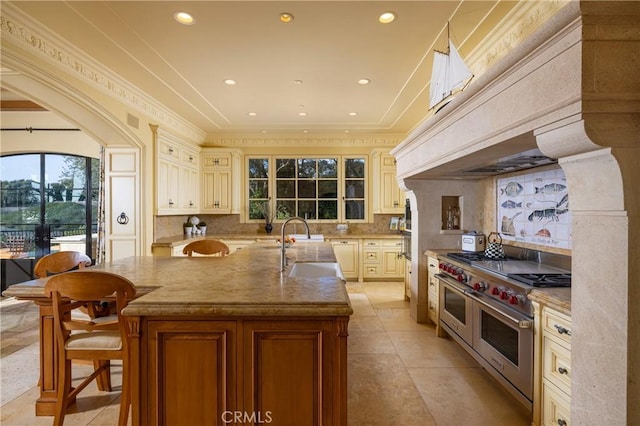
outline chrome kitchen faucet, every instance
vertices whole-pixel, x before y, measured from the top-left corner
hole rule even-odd
[[[280,271],[284,271],[286,267],[286,258],[285,235],[285,228],[287,224],[291,221],[295,220],[303,222],[306,228],[307,236],[310,240],[311,236],[310,233],[310,229],[306,220],[300,217],[291,217],[284,222],[281,229],[281,258]]]

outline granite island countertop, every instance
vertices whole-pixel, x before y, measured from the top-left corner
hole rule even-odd
[[[177,235],[170,237],[159,238],[152,243],[152,247],[176,247],[194,241],[204,239],[231,240],[249,240],[259,242],[275,241],[280,238],[280,233],[275,232],[271,234],[262,233],[244,234],[208,234],[204,236],[199,235],[195,236]],[[403,236],[399,233],[378,233],[356,234],[348,233],[341,233],[323,234],[326,241],[327,240],[352,239],[399,239]],[[291,234],[289,231],[287,235]]]
[[[324,316],[349,315],[353,313],[344,283],[340,278],[328,277],[315,278],[287,277],[293,262],[336,262],[330,243],[298,243],[287,249],[287,256],[291,259],[285,272],[280,272],[280,247],[272,241],[255,243],[245,249],[225,257],[132,257],[121,259],[91,268],[120,274],[131,280],[137,288],[146,290],[143,295],[130,302],[123,314],[133,316]],[[45,278],[10,286],[3,294],[8,296],[38,298],[44,296]]]

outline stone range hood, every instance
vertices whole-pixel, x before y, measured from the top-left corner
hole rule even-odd
[[[640,289],[640,190],[640,2],[600,2],[570,1],[539,29],[476,80],[461,94],[435,115],[426,120],[391,152],[396,157],[398,182],[407,190],[412,201],[414,252],[423,254],[427,249],[455,247],[448,235],[439,234],[439,198],[445,186],[450,194],[463,193],[470,214],[465,223],[483,230],[476,193],[483,191],[468,176],[470,170],[485,167],[503,158],[538,149],[546,156],[556,160],[565,173],[571,202],[572,224],[572,372],[571,421],[576,424],[616,424],[640,424]],[[425,301],[426,256],[418,256],[412,265],[414,279],[411,285],[411,313]],[[534,424],[541,424],[535,415],[539,401],[534,401]]]

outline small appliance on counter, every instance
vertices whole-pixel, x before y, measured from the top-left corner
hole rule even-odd
[[[471,231],[462,235],[462,247],[461,247],[463,251],[475,252],[484,251],[486,244],[486,238],[484,234],[480,234],[475,231]]]

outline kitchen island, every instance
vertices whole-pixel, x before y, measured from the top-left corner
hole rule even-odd
[[[124,312],[129,324],[132,354],[132,424],[222,424],[226,422],[290,424],[347,424],[347,349],[348,321],[352,311],[343,280],[333,277],[308,278],[288,276],[290,268],[280,273],[280,248],[274,242],[262,242],[226,257],[139,257],[123,259],[94,268],[120,274],[130,279],[137,287],[154,289],[131,302]],[[330,243],[299,243],[286,251],[292,262],[336,262]],[[25,299],[43,298],[45,278],[11,286],[4,294]]]

